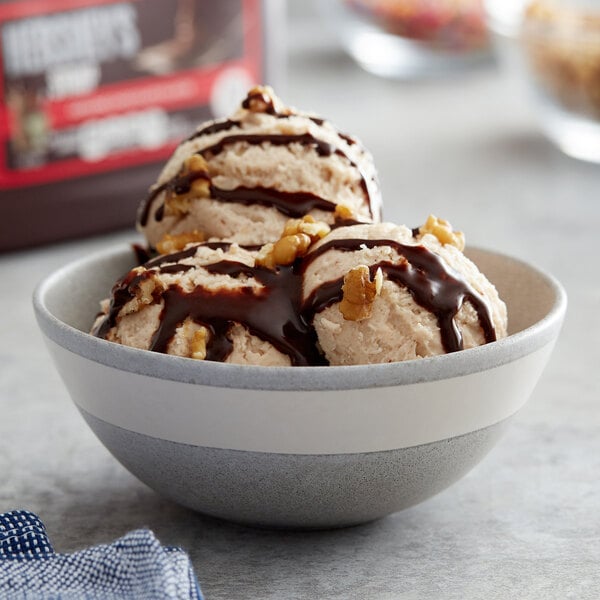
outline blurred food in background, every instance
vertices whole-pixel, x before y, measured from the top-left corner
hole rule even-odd
[[[0,205],[3,214],[0,251],[122,227],[132,223],[137,205],[164,161],[195,122],[228,114],[252,84],[272,80],[272,59],[278,55],[265,36],[278,27],[279,12],[274,2],[255,0],[128,0],[0,1]]]
[[[593,119],[600,119],[600,5],[597,13],[582,11],[552,2],[538,0],[529,5],[526,11],[523,25],[522,38],[529,65],[536,82],[543,90],[547,94],[565,110],[576,112]]]
[[[508,64],[522,75],[527,83],[534,101],[535,112],[546,135],[568,155],[585,160],[600,162],[600,3],[587,1],[541,0],[520,3],[518,9],[509,13],[501,0],[487,3],[490,27],[500,36],[500,48],[509,54]]]
[[[460,51],[484,48],[487,44],[487,34],[484,18],[483,8],[479,0],[346,0],[346,4],[387,32],[399,36],[428,43],[437,48]]]
[[[336,21],[344,46],[357,62],[365,69],[379,75],[396,78],[408,78],[441,74],[474,65],[490,58],[488,37],[482,0],[339,0],[324,3],[332,19]]]

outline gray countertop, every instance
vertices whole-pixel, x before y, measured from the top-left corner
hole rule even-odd
[[[58,551],[66,552],[113,539],[136,527],[149,526],[163,543],[183,546],[190,554],[207,600],[254,598],[268,599],[557,598],[598,598],[600,586],[600,350],[600,271],[597,248],[600,228],[600,166],[578,162],[561,155],[539,133],[532,112],[512,77],[495,69],[479,70],[454,80],[405,84],[381,80],[359,71],[348,58],[327,45],[303,45],[299,40],[291,53],[285,97],[291,103],[329,116],[342,128],[356,133],[374,154],[382,180],[387,218],[415,226],[431,212],[448,219],[467,234],[467,242],[507,252],[548,270],[564,283],[569,296],[569,309],[561,338],[539,385],[499,445],[476,469],[448,490],[420,505],[368,525],[345,530],[304,533],[253,530],[206,518],[160,498],[123,469],[96,440],[72,405],[47,353],[33,317],[29,299],[35,283],[54,268],[95,249],[136,237],[132,231],[0,256],[0,313],[4,315],[0,323],[0,511],[23,507],[40,514]]]

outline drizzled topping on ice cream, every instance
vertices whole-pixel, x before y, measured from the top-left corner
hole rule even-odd
[[[298,218],[315,209],[331,212],[335,211],[336,204],[309,192],[287,192],[269,188],[258,187],[250,188],[242,186],[230,190],[222,189],[210,184],[209,188],[211,197],[222,202],[233,202],[246,205],[255,204],[274,207],[283,214],[290,217]],[[146,206],[150,206],[154,197],[162,192],[177,189],[182,193],[189,193],[191,186],[190,176],[183,176],[182,178],[163,185],[155,190]],[[156,221],[161,221],[164,216],[164,204],[159,207],[155,216]],[[140,220],[143,226],[147,221],[149,212],[146,210]],[[157,212],[162,209],[161,213]]]
[[[249,333],[269,342],[279,351],[289,356],[292,364],[300,366],[326,364],[318,350],[314,331],[300,313],[302,278],[297,263],[272,269],[260,266],[251,266],[231,260],[222,260],[202,266],[210,275],[221,274],[236,279],[242,276],[253,279],[262,285],[258,288],[251,286],[217,289],[199,286],[189,293],[176,284],[168,286],[154,301],[163,301],[159,324],[150,342],[149,350],[165,353],[178,328],[188,319],[206,328],[210,334],[206,346],[206,360],[223,361],[228,357],[234,347],[229,333],[235,322],[243,325]],[[161,256],[146,264],[144,273],[132,275],[133,270],[114,286],[112,299],[107,315],[91,333],[105,338],[110,328],[116,325],[123,307],[136,298],[139,283],[144,277],[151,278],[159,274],[169,274],[185,272],[196,267],[180,262],[197,254],[198,246],[194,246],[174,255]],[[208,243],[200,245],[216,249],[228,250],[231,245],[224,243]]]
[[[281,107],[276,105],[280,104],[272,89],[265,86],[258,86],[251,89],[242,103],[242,107],[253,112],[260,112],[272,115],[281,115]]]
[[[308,133],[294,135],[274,134],[243,134],[228,136],[223,138],[218,142],[213,145],[203,149],[199,152],[205,157],[210,154],[217,155],[222,152],[225,146],[240,142],[244,142],[251,145],[258,145],[266,143],[276,146],[280,146],[294,144],[313,147],[320,157],[329,157],[335,154],[346,159],[351,166],[358,169],[361,177],[361,186],[370,204],[370,196],[368,179],[360,170],[357,164],[349,158],[347,154],[341,149]],[[331,202],[333,208],[330,210],[335,210],[335,203]]]
[[[240,144],[244,147],[261,146],[267,151],[271,147],[292,147],[296,145],[311,149],[324,160],[336,156],[341,162],[336,168],[340,169],[347,168],[356,180],[357,189],[353,192],[359,200],[363,217],[356,212],[351,218],[358,222],[380,218],[380,204],[378,188],[374,173],[369,165],[370,158],[354,137],[338,131],[322,118],[303,114],[284,106],[269,87],[258,87],[251,90],[242,104],[242,109],[231,118],[207,124],[192,135],[183,144],[195,143],[193,152],[206,159],[207,168],[205,173],[188,174],[183,167],[176,175],[154,187],[138,212],[138,222],[141,228],[148,228],[151,215],[154,222],[161,223],[167,215],[174,215],[178,218],[185,216],[189,211],[170,213],[166,197],[170,194],[184,194],[194,199],[206,198],[212,201],[249,206],[256,205],[275,209],[284,216],[299,217],[312,211],[334,212],[338,199],[331,191],[323,193],[313,185],[304,189],[288,191],[277,184],[260,185],[244,185],[242,181],[233,187],[216,185],[210,180],[216,174],[211,168],[211,161],[225,150]],[[199,178],[203,178],[210,184],[207,194],[196,194],[192,184]],[[273,127],[272,123],[287,119],[296,119],[293,125]],[[327,166],[319,167],[310,167],[322,173],[316,177],[330,177]],[[198,148],[196,140],[207,137],[206,146]],[[215,139],[215,135],[231,132],[230,134]],[[195,228],[202,231],[202,225],[196,222]],[[260,116],[267,121],[256,121]],[[322,133],[313,126],[321,128]],[[367,172],[363,171],[367,163]]]
[[[240,107],[230,118],[206,123],[176,149],[138,212],[138,228],[145,235],[151,260],[137,267],[116,283],[93,327],[93,334],[124,345],[196,359],[263,365],[363,364],[409,360],[477,346],[506,335],[506,308],[493,286],[462,252],[465,238],[445,221],[431,216],[423,226],[413,229],[380,222],[381,200],[372,157],[354,137],[341,133],[322,117],[304,114],[283,105],[269,88],[253,88]]]
[[[388,247],[393,248],[404,259],[392,262],[383,261],[369,266],[370,278],[374,280],[379,269],[383,272],[388,279],[406,288],[417,303],[435,315],[439,325],[443,345],[447,353],[463,349],[462,337],[454,319],[465,301],[470,302],[476,311],[483,331],[486,342],[496,341],[496,334],[487,303],[462,277],[447,266],[439,256],[421,245],[413,246],[386,239],[336,239],[325,243],[307,256],[303,265],[304,270],[312,262],[330,250],[349,252],[357,251],[363,248]],[[337,280],[328,282],[316,288],[303,305],[304,314],[316,314],[330,305],[342,301],[343,295],[344,277]]]
[[[191,261],[200,248],[228,252],[233,245],[225,242],[209,242],[189,247],[175,254],[160,256],[131,272],[114,286],[112,300],[106,315],[92,333],[105,338],[110,329],[117,325],[124,309],[139,298],[141,288],[146,280],[160,280],[161,275],[185,274],[195,268],[204,269],[209,276],[224,275],[239,283],[233,287],[217,287],[197,284],[191,291],[176,283],[148,286],[145,291],[146,302],[162,303],[158,326],[152,336],[148,349],[166,353],[179,327],[190,320],[207,331],[202,354],[206,360],[225,361],[234,348],[230,330],[236,324],[242,325],[250,334],[268,342],[280,352],[288,356],[292,365],[318,365],[327,363],[317,347],[317,336],[312,324],[316,314],[337,303],[350,302],[344,317],[361,321],[370,317],[370,305],[363,311],[347,292],[354,274],[362,277],[365,296],[372,304],[380,293],[383,280],[388,280],[407,290],[416,303],[434,315],[437,321],[443,346],[446,352],[454,352],[463,348],[463,339],[454,318],[466,301],[475,309],[486,342],[495,341],[496,333],[486,300],[468,284],[464,277],[448,266],[436,253],[421,245],[408,245],[389,239],[342,238],[329,240],[325,237],[321,245],[306,255],[306,249],[291,256],[291,260],[276,260],[250,265],[227,258],[197,266]],[[349,252],[385,247],[394,250],[399,258],[356,267],[345,277],[320,283],[303,301],[303,281],[307,269],[328,251]],[[321,225],[307,218],[289,222],[281,240],[298,235],[308,235],[300,230]],[[315,228],[311,243],[323,236]]]
[[[240,142],[244,142],[251,145],[259,145],[265,143],[277,146],[289,145],[295,143],[306,146],[312,146],[321,157],[327,157],[335,153],[345,156],[341,150],[334,149],[332,145],[315,137],[309,133],[295,135],[273,134],[241,134],[228,136],[223,138],[218,142],[199,151],[204,156],[211,154],[214,156],[220,154],[223,150],[225,146]]]
[[[159,256],[151,260],[143,266],[149,269],[160,267],[162,271],[163,264],[178,263],[184,259],[192,257],[197,253],[198,248],[197,244],[179,252],[166,255]],[[212,250],[221,250],[226,251],[230,249],[232,244],[229,242],[204,242],[201,245]]]
[[[270,188],[257,187],[251,188],[243,186],[228,190],[210,184],[210,198],[224,202],[236,202],[242,204],[260,204],[264,206],[272,206],[287,216],[299,217],[317,208],[329,212],[335,212],[336,203],[309,192],[288,192]],[[314,147],[319,156],[328,157],[334,154],[346,158],[351,166],[359,168],[342,150],[308,133],[296,135],[264,134],[242,134],[227,136],[216,143],[198,152],[203,156],[220,154],[226,146],[240,142],[255,145],[266,143],[276,146],[295,144]],[[178,194],[187,194],[191,191],[193,182],[198,179],[210,179],[208,172],[179,174],[172,179],[154,189],[141,209],[139,221],[143,227],[147,224],[150,209],[155,199],[164,192],[172,192]],[[361,173],[361,186],[368,198],[370,198],[368,179]],[[157,208],[155,219],[160,222],[164,216],[164,204]]]
[[[148,305],[159,300],[160,293],[163,289],[161,285],[156,285],[156,272],[142,267],[136,267],[129,272],[113,286],[109,310],[105,318],[96,324],[91,333],[104,339],[111,328],[117,326],[117,318],[121,316],[123,312],[130,313],[139,310],[142,304]],[[129,304],[131,310],[126,310]],[[135,307],[130,305],[135,303]]]
[[[169,288],[162,296],[164,303],[160,324],[152,340],[150,350],[164,352],[175,332],[176,327],[184,320],[190,317],[210,331],[210,340],[207,346],[206,360],[224,361],[234,348],[228,335],[233,323],[240,323],[253,335],[269,342],[280,351],[289,356],[293,365],[309,365],[326,364],[316,348],[315,334],[300,315],[298,306],[300,294],[301,280],[293,266],[279,267],[275,270],[259,267],[253,267],[230,261],[222,261],[205,267],[211,273],[226,274],[235,278],[242,274],[258,281],[264,286],[258,291],[250,291],[246,288],[216,292],[199,288],[190,294],[183,293],[176,287]]]
[[[184,141],[190,141],[200,137],[210,135],[224,131],[227,131],[233,128],[241,126],[241,121],[226,119],[225,120],[217,121],[209,124],[193,133],[190,137]]]

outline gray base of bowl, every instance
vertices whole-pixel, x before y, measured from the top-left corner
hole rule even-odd
[[[208,515],[252,526],[278,528],[336,528],[368,522],[416,504],[446,488],[466,473],[486,455],[502,434],[509,419],[484,429],[441,441],[404,449],[378,452],[332,455],[299,455],[264,453],[201,447],[167,441],[132,432],[107,423],[80,409],[86,421],[105,446],[129,471],[154,490],[180,504]]]

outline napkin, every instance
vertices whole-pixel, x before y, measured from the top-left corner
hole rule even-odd
[[[142,599],[182,599],[203,600],[189,557],[181,549],[162,546],[151,531],[144,529],[132,531],[112,543],[94,546],[72,554],[55,554],[43,524],[36,515],[28,511],[19,510],[0,514],[0,600],[26,599],[46,600],[97,599],[115,600]]]

